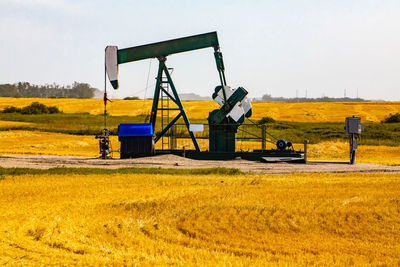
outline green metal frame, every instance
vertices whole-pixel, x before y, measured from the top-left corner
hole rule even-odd
[[[173,124],[177,122],[180,117],[182,117],[185,123],[196,150],[196,151],[200,152],[200,147],[193,132],[190,131],[190,123],[169,72],[165,64],[166,58],[168,55],[196,50],[210,47],[214,47],[214,55],[220,80],[222,86],[226,86],[226,79],[224,71],[224,65],[222,55],[219,49],[219,44],[216,31],[203,34],[181,38],[160,42],[123,49],[119,49],[117,52],[117,58],[118,64],[122,64],[130,62],[142,60],[150,58],[157,58],[159,61],[159,65],[154,95],[150,120],[155,130],[158,106],[161,91],[164,93],[178,106],[179,114],[156,136],[155,141],[156,142],[170,129]],[[161,86],[163,73],[164,73],[171,88],[172,95]],[[227,101],[225,92],[223,89],[225,103]]]
[[[284,151],[274,150],[255,150],[252,152],[243,152],[239,151],[233,152],[216,152],[208,151],[198,152],[194,150],[156,150],[156,154],[172,154],[198,160],[232,160],[239,157],[244,160],[257,161],[261,161],[268,162],[268,158],[274,158],[279,160],[274,160],[273,162],[283,161],[288,162],[305,163],[304,155],[304,151],[298,151],[288,150]]]
[[[179,114],[154,138],[156,143],[182,116],[195,148],[195,150],[158,150],[157,154],[167,153],[171,154],[182,155],[195,159],[215,159],[219,160],[224,159],[232,159],[238,157],[249,160],[259,160],[264,157],[276,157],[300,159],[304,153],[300,151],[289,151],[265,150],[263,145],[263,150],[251,152],[237,152],[234,148],[227,152],[215,151],[211,151],[201,152],[199,145],[195,136],[190,130],[190,123],[166,65],[166,57],[173,54],[191,51],[210,47],[214,47],[214,55],[224,98],[224,105],[219,112],[226,112],[228,107],[235,103],[228,103],[228,101],[235,102],[239,101],[240,97],[235,95],[228,100],[224,89],[222,88],[227,85],[224,71],[225,71],[222,54],[219,48],[218,38],[216,31],[203,34],[197,35],[161,42],[117,50],[117,63],[122,64],[152,58],[158,58],[159,65],[150,120],[154,130],[156,125],[158,106],[161,92],[168,96],[178,107],[170,110],[179,110]],[[165,90],[161,84],[169,83],[172,94]],[[242,87],[243,90],[236,90],[237,94],[241,93],[242,96],[248,94]],[[162,80],[164,73],[167,81]],[[217,120],[217,124],[222,122]]]
[[[185,52],[206,48],[210,47],[214,47],[214,55],[219,76],[222,88],[226,85],[226,79],[224,71],[225,70],[223,60],[222,54],[219,49],[219,45],[217,32],[210,32],[208,33],[181,38],[160,42],[123,49],[119,49],[117,52],[117,58],[118,64],[122,64],[151,58],[167,57],[168,55]],[[225,91],[223,91],[224,100],[226,101]]]
[[[165,57],[172,54],[180,53],[210,47],[219,48],[218,38],[216,31],[208,33],[197,35],[181,38],[160,42],[144,45],[123,49],[118,50],[117,54],[118,60],[118,64],[121,64],[141,60],[150,58]]]
[[[200,152],[200,147],[194,134],[190,129],[190,122],[187,116],[183,106],[170,75],[167,66],[165,65],[166,57],[159,57],[159,66],[157,78],[154,95],[152,109],[151,113],[150,122],[153,126],[154,130],[157,116],[158,104],[161,91],[167,94],[172,101],[177,105],[180,112],[155,138],[155,143],[169,130],[172,125],[176,123],[181,116],[183,117],[186,126],[190,136],[192,140],[196,150]],[[161,78],[163,73],[167,76],[167,81],[170,85],[171,89],[173,95],[169,94],[161,85]]]

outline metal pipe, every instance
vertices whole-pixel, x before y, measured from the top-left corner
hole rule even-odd
[[[262,150],[266,150],[266,126],[264,123],[261,128],[262,134]]]
[[[307,149],[309,141],[310,140],[304,140],[304,163],[307,163]]]

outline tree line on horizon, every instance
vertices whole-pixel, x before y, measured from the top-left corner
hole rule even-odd
[[[0,84],[0,97],[42,98],[90,98],[97,97],[102,94],[97,88],[93,88],[89,83],[81,83],[75,82],[71,85],[63,86],[55,83],[51,84],[39,85],[30,84],[29,82],[20,82],[13,84]],[[252,101],[277,102],[368,102],[370,101],[360,98],[355,98],[343,97],[339,98],[327,97],[314,98],[300,97],[289,98],[281,97],[274,97],[270,94],[265,94],[260,98],[253,98]],[[192,93],[190,94],[182,94],[182,100],[208,100],[210,97],[203,97]],[[127,97],[124,99],[138,99],[140,98],[135,96],[133,97]]]
[[[355,98],[343,97],[339,98],[327,97],[314,98],[298,97],[291,98],[279,97],[274,97],[269,94],[264,94],[261,99],[261,100],[257,99],[252,101],[276,102],[369,102],[369,100],[367,100],[360,98]],[[383,100],[378,100],[381,101]]]
[[[55,83],[51,84],[39,85],[30,84],[29,82],[19,82],[14,84],[0,84],[0,97],[11,97],[34,98],[93,98],[98,90],[87,83],[82,83],[74,82],[72,85],[62,86]]]

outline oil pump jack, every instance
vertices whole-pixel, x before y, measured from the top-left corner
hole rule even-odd
[[[244,88],[240,87],[234,89],[227,86],[224,63],[216,32],[207,33],[144,45],[121,49],[116,46],[107,46],[105,50],[105,67],[108,78],[113,88],[118,90],[118,65],[156,57],[159,64],[149,124],[119,124],[119,139],[121,143],[121,158],[135,157],[171,153],[197,159],[232,159],[238,157],[251,160],[259,160],[263,157],[283,157],[287,159],[301,160],[303,153],[296,151],[281,146],[276,150],[262,150],[250,152],[236,152],[236,134],[240,125],[253,114],[250,102],[246,97],[248,93]],[[209,113],[208,121],[209,129],[209,151],[201,151],[195,135],[190,126],[190,122],[181,101],[166,64],[167,57],[171,55],[205,48],[213,48],[216,65],[219,76],[220,84],[215,89],[212,97],[221,107]],[[194,146],[195,150],[155,150],[154,145],[182,117]],[[176,104],[177,108],[171,109],[179,112],[156,136],[154,133],[161,92]],[[165,90],[164,84],[168,84],[171,91]],[[105,94],[105,104],[107,99]]]

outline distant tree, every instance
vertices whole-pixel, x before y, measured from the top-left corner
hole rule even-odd
[[[21,113],[21,108],[13,107],[15,106],[9,106],[11,107],[7,107],[3,109],[4,110],[0,112],[4,113]]]
[[[136,96],[128,96],[130,97],[125,97],[124,100],[137,100],[140,98]]]
[[[71,90],[72,92],[72,94],[76,95],[76,98],[91,98],[94,96],[95,88],[92,88],[89,84],[85,83],[80,83],[74,82],[74,83]]]
[[[19,91],[17,87],[15,85],[11,84],[4,84],[0,85],[0,96],[5,97],[21,97],[22,95]]]
[[[386,123],[400,123],[400,113],[395,113],[397,114],[391,114],[387,117],[385,118],[383,122]]]
[[[37,85],[33,85],[28,82],[20,82],[16,84],[4,84],[0,85],[0,97],[17,97],[40,98],[93,98],[97,89],[93,88],[87,83],[82,83],[74,82],[72,86],[60,86],[55,83],[51,84],[47,84],[39,86]]]
[[[261,99],[261,101],[270,102],[366,102],[368,101],[361,98],[351,98],[347,97],[341,98],[333,98],[325,96],[318,98],[310,98],[300,97],[292,98],[278,97],[274,97],[270,94],[264,94]]]
[[[268,117],[264,117],[258,121],[259,126],[260,125],[264,124],[276,122],[274,121],[276,120],[271,117],[267,116]]]
[[[270,95],[272,94],[265,94],[262,96],[262,100],[267,102],[275,99]]]

